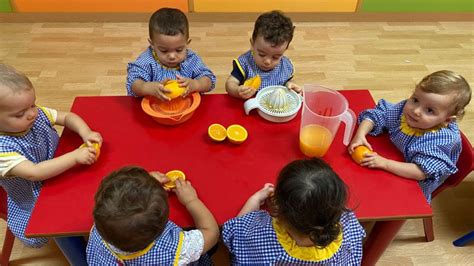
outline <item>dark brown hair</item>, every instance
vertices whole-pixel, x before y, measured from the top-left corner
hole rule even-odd
[[[132,252],[138,251],[143,249],[162,233],[168,220],[169,210],[166,191],[162,187],[158,180],[143,169],[138,167],[125,167],[113,172],[104,178],[95,196],[95,205],[93,213],[96,228],[104,240],[123,251]]]
[[[273,45],[280,45],[288,41],[288,46],[293,38],[294,28],[295,28],[290,18],[286,16],[280,11],[276,11],[276,10],[261,14],[256,20],[252,36],[254,42],[258,36],[262,36],[265,41],[269,42]]]
[[[276,216],[296,230],[308,236],[315,245],[319,247],[325,247],[335,240],[341,232],[341,227],[339,223],[340,218],[343,212],[347,210],[346,206],[347,196],[347,189],[345,184],[333,170],[323,160],[316,158],[293,161],[282,169],[278,177],[274,195],[272,202]]]
[[[161,34],[173,36],[180,34],[184,35],[187,40],[189,37],[189,24],[186,16],[181,10],[173,8],[161,8],[154,13],[151,17],[149,21],[149,36],[152,41],[153,39],[153,34]]]

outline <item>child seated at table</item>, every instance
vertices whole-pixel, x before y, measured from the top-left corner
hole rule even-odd
[[[403,153],[406,162],[401,162],[388,159],[374,152],[365,155],[360,165],[367,167],[385,170],[405,178],[418,180],[420,186],[428,202],[431,202],[431,193],[445,181],[447,177],[457,172],[456,164],[461,151],[461,140],[460,131],[455,120],[462,118],[465,106],[471,101],[471,88],[464,78],[459,74],[446,70],[441,70],[428,75],[417,84],[411,97],[396,104],[390,103],[383,99],[379,101],[375,108],[361,112],[358,119],[360,124],[358,129],[348,148],[350,154],[357,146],[364,145],[373,150],[366,138],[367,134],[375,136],[387,130],[393,144]]]
[[[192,41],[189,38],[189,26],[188,21],[184,13],[178,9],[170,8],[161,8],[152,15],[149,22],[149,37],[148,41],[150,45],[134,62],[128,64],[128,73],[126,85],[128,95],[137,96],[142,96],[151,95],[166,101],[171,99],[165,94],[170,91],[164,87],[164,83],[169,80],[177,80],[181,87],[186,87],[183,97],[193,92],[205,92],[209,91],[215,87],[216,77],[196,53],[187,48],[188,44]]]
[[[226,90],[230,96],[245,99],[250,98],[261,88],[273,85],[283,85],[299,93],[301,92],[301,88],[296,84],[291,81],[294,74],[294,68],[292,62],[284,54],[288,47],[293,37],[294,27],[291,19],[279,11],[271,11],[260,15],[256,20],[252,36],[250,40],[250,50],[233,60],[233,69],[225,84]],[[244,85],[245,80],[246,81],[259,75],[261,82],[259,88],[254,88]]]
[[[216,221],[210,212],[200,200],[190,182],[179,179],[175,182],[176,188],[172,190],[191,215],[195,223],[197,229],[185,231],[169,220],[169,210],[167,194],[161,185],[169,181],[166,176],[158,172],[149,173],[140,167],[124,167],[110,174],[103,179],[95,196],[95,205],[93,213],[95,224],[92,228],[87,249],[87,258],[89,265],[114,265],[118,263],[122,265],[182,265],[197,261],[200,265],[211,264],[210,259],[205,253],[216,244],[219,236],[219,231]]]
[[[265,184],[263,188],[250,197],[241,210],[237,217],[226,222],[223,227],[223,241],[230,251],[232,263],[241,264],[261,265],[265,264],[290,265],[322,264],[327,265],[360,265],[362,257],[362,240],[365,236],[365,232],[352,212],[346,208],[347,194],[347,187],[334,171],[322,159],[314,158],[293,161],[283,168],[279,174],[275,188],[272,184]],[[261,205],[268,199],[269,211],[259,210]]]
[[[56,176],[78,164],[90,165],[96,161],[96,150],[92,146],[93,142],[101,144],[103,139],[100,134],[91,130],[85,122],[77,115],[73,113],[60,111],[36,105],[35,89],[30,81],[24,74],[17,71],[13,68],[4,64],[0,64],[0,184],[8,194],[8,227],[17,238],[30,247],[40,247],[47,243],[47,238],[26,238],[24,233],[42,186],[42,181]],[[64,126],[79,134],[88,147],[80,148],[60,156],[53,158],[58,144],[59,137],[53,125]]]

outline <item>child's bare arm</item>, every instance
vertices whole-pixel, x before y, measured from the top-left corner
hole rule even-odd
[[[258,191],[249,198],[244,205],[237,216],[239,217],[244,215],[250,212],[259,210],[261,205],[262,205],[267,198],[274,192],[274,188],[273,184],[268,183],[266,184],[265,184],[263,188]]]
[[[384,170],[405,178],[419,180],[425,180],[426,176],[419,166],[413,163],[401,162],[385,158],[381,156],[374,152],[375,153],[366,154],[362,161],[361,166],[372,168],[376,168]]]
[[[175,181],[176,187],[174,190],[179,200],[186,208],[192,217],[195,223],[196,228],[202,232],[204,240],[204,246],[202,254],[206,253],[210,249],[217,243],[219,235],[219,229],[216,221],[211,213],[198,197],[196,192],[189,181],[179,179]]]
[[[66,128],[70,129],[80,135],[84,142],[90,145],[92,141],[93,142],[99,143],[100,146],[102,143],[102,139],[101,135],[97,132],[92,131],[84,120],[76,114],[71,112],[64,112],[58,111],[57,115],[56,124],[65,126]]]
[[[16,176],[33,181],[39,181],[48,179],[58,175],[78,164],[83,164],[90,165],[96,161],[96,150],[92,147],[83,147],[55,158],[41,162],[36,164],[28,160],[23,161],[14,167],[8,172],[7,176]]]
[[[228,94],[234,97],[243,99],[247,99],[253,96],[256,92],[256,90],[252,88],[247,86],[239,85],[239,82],[234,76],[230,75],[226,81],[225,87]]]
[[[357,146],[364,145],[368,147],[368,148],[372,150],[371,144],[367,142],[366,136],[374,127],[374,123],[370,120],[363,120],[360,124],[357,131],[348,147],[348,150],[350,154],[352,154]]]

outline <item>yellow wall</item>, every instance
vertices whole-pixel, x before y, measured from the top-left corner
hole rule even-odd
[[[208,0],[193,0],[193,4],[194,6],[193,11],[198,12],[264,12],[276,9],[286,12],[355,12],[357,5],[357,0],[240,0],[236,1]]]
[[[106,0],[10,0],[14,12],[152,12],[162,7],[171,7],[178,8],[184,12],[188,12],[188,0]]]

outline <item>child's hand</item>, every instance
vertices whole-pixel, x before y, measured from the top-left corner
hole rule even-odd
[[[274,192],[274,185],[270,183],[266,183],[263,188],[258,191],[251,196],[252,201],[253,200],[261,206],[265,201],[267,198],[271,196]]]
[[[286,86],[290,89],[294,91],[299,94],[303,93],[302,92],[302,88],[298,86],[298,85],[294,83],[289,81],[289,82],[286,83]]]
[[[91,147],[81,147],[83,148],[79,148],[73,151],[75,160],[77,164],[89,165],[93,164],[96,160],[96,152],[95,148]]]
[[[370,144],[367,140],[365,136],[360,136],[356,134],[352,140],[348,147],[348,151],[350,155],[351,154],[353,153],[355,148],[362,145],[368,147],[371,151],[373,150]]]
[[[153,172],[149,172],[149,174],[158,180],[162,185],[168,183],[170,181],[168,177],[164,174],[160,172],[156,171],[151,171]],[[166,188],[165,189],[166,191]]]
[[[145,94],[153,96],[163,101],[168,101],[172,100],[165,94],[170,92],[169,90],[164,87],[164,84],[170,79],[167,79],[161,82],[145,82],[143,86],[144,86],[144,90],[148,93]]]
[[[94,131],[90,131],[89,133],[84,136],[83,135],[83,140],[90,148],[92,145],[92,143],[98,143],[100,147],[102,145],[103,139],[100,133]]]
[[[180,87],[182,87],[186,88],[186,89],[182,96],[185,97],[191,93],[192,93],[198,90],[199,88],[199,82],[196,80],[189,78],[184,77],[177,74],[176,73],[177,81]]]
[[[175,182],[176,188],[174,189],[173,190],[177,196],[179,201],[185,206],[191,202],[197,199],[198,199],[197,194],[195,190],[189,181],[180,179],[177,179]]]
[[[369,153],[365,154],[364,158],[361,163],[361,167],[362,166],[370,168],[385,169],[387,168],[388,161],[389,160],[379,155],[375,152],[371,152],[373,153]]]
[[[243,99],[248,99],[252,97],[258,91],[253,88],[247,86],[241,85],[238,88],[238,95]]]

